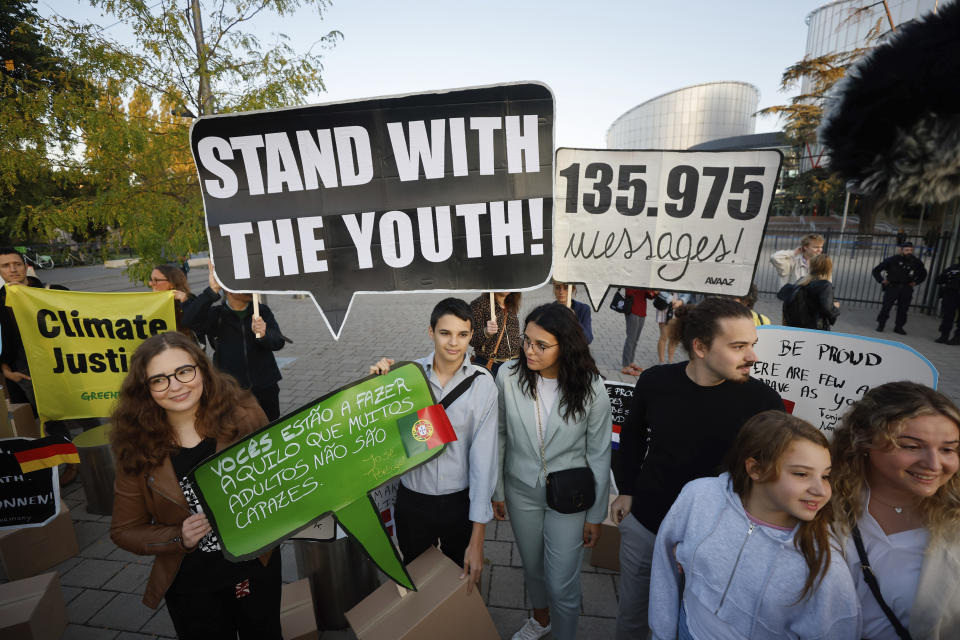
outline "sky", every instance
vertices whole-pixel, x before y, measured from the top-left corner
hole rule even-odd
[[[760,89],[760,108],[787,102],[791,94],[778,91],[783,70],[803,57],[806,39],[805,17],[828,0],[594,0],[588,3],[565,0],[485,0],[468,3],[455,0],[338,0],[319,17],[313,7],[286,18],[267,17],[255,23],[255,32],[266,41],[277,33],[286,34],[295,50],[306,51],[325,33],[338,29],[345,37],[324,54],[324,80],[328,92],[310,97],[310,104],[519,81],[541,81],[553,89],[556,111],[555,143],[557,147],[604,148],[606,130],[615,119],[633,107],[664,93],[702,82],[743,81]],[[56,13],[72,19],[100,24],[118,41],[130,43],[130,32],[84,0],[39,0],[38,10],[43,17]],[[757,118],[757,133],[780,129],[776,117]]]

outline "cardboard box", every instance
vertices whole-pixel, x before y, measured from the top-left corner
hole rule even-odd
[[[359,640],[446,640],[454,636],[460,640],[499,640],[499,635],[477,589],[473,589],[470,595],[466,595],[466,581],[460,579],[461,569],[433,546],[407,566],[407,570],[418,591],[404,591],[390,580],[346,613],[346,617]]]
[[[283,585],[281,600],[281,616],[282,636],[283,640],[319,640],[319,636],[310,587],[309,579],[305,578],[296,582]]]
[[[64,634],[67,624],[66,612],[57,572],[52,572],[21,580],[0,584],[0,636],[6,640],[58,640]]]
[[[76,555],[79,550],[72,520],[68,507],[62,501],[59,515],[42,527],[30,527],[0,531],[0,555],[8,580],[17,580],[37,575]]]
[[[607,516],[601,526],[601,534],[596,546],[592,548],[590,562],[592,566],[608,569],[614,571],[620,571],[619,553],[620,545],[620,534],[619,527],[610,518],[610,510],[608,505]],[[610,494],[609,503],[611,504],[617,496]]]
[[[17,404],[11,404],[7,403],[7,416],[8,420],[6,422],[0,421],[0,437],[22,437],[39,438],[41,435],[38,421],[34,417],[32,409],[30,405],[25,403]]]

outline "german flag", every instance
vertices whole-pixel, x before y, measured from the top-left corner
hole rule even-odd
[[[59,436],[52,436],[32,441],[30,447],[14,454],[23,474],[56,466],[63,463],[80,463],[77,449],[72,443]]]
[[[437,404],[399,418],[397,424],[408,457],[413,457],[443,444],[457,440],[456,434],[442,406]]]

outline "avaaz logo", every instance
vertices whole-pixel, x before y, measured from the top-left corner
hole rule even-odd
[[[731,278],[711,277],[708,276],[705,281],[705,284],[731,286],[735,283],[735,278]]]

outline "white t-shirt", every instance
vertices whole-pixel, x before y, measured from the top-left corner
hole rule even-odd
[[[536,398],[539,405],[541,422],[543,431],[543,438],[545,443],[547,438],[547,423],[559,391],[557,378],[549,379],[538,375],[536,387]]]
[[[904,627],[909,628],[909,618],[918,587],[924,552],[929,542],[929,530],[923,527],[887,535],[866,508],[858,524],[868,559],[884,599]],[[877,602],[864,579],[860,561],[855,544],[851,536],[846,543],[846,557],[862,607],[863,628],[862,637],[869,640],[898,640],[897,633]]]

